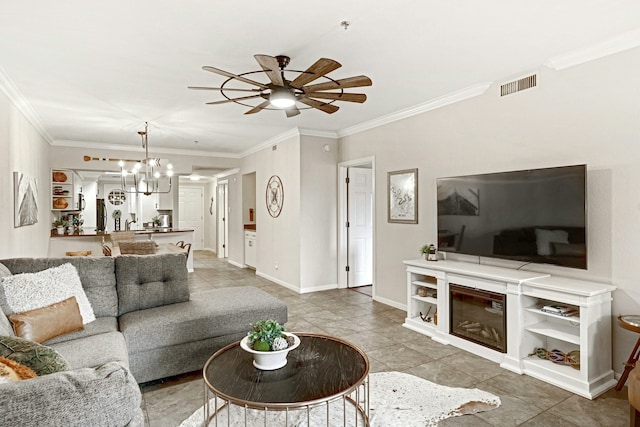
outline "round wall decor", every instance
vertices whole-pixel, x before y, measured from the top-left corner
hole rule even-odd
[[[123,204],[126,200],[126,194],[124,191],[116,189],[117,190],[112,190],[108,195],[108,200],[110,204],[115,205],[119,205]]]
[[[267,209],[270,215],[275,218],[279,216],[281,212],[283,204],[284,197],[284,193],[282,181],[280,179],[277,175],[272,175],[267,183],[266,194],[266,203]]]

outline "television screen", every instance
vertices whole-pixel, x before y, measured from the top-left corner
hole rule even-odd
[[[586,165],[569,166],[444,178],[437,179],[437,202],[438,250],[448,252],[453,252],[484,257],[494,257],[529,263],[545,263],[583,269],[587,269],[586,222]]]

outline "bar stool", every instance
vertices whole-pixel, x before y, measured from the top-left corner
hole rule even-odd
[[[640,337],[639,337],[630,355],[628,360],[625,364],[625,369],[614,390],[619,391],[623,388],[631,370],[635,367],[636,363],[640,357]],[[619,315],[617,318],[620,326],[625,329],[636,333],[640,333],[640,315]]]

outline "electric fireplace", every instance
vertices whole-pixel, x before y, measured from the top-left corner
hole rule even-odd
[[[506,341],[506,300],[505,295],[450,283],[450,328],[451,334],[503,353],[507,352]]]

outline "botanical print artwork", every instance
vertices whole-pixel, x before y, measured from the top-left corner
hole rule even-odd
[[[14,172],[14,226],[17,227],[36,224],[38,221],[38,205],[37,207],[38,191],[37,180],[20,172]]]
[[[417,223],[417,169],[408,170],[388,173],[389,206],[388,207],[388,222],[411,223]]]

